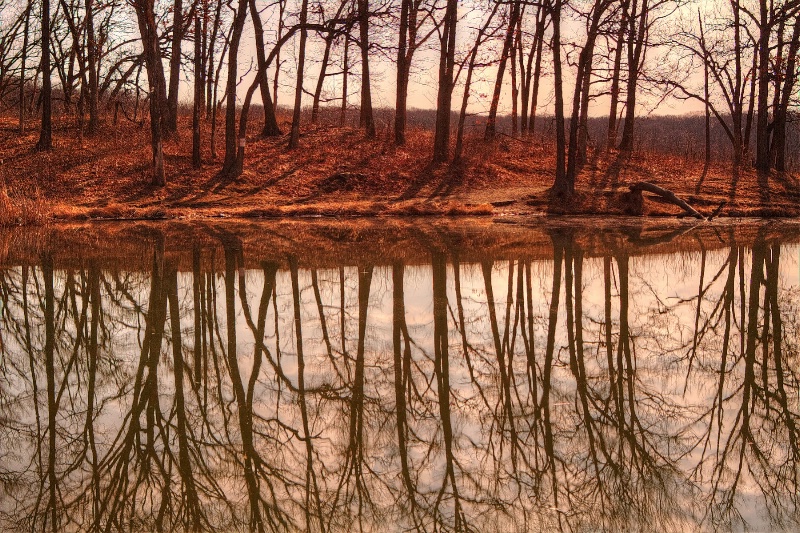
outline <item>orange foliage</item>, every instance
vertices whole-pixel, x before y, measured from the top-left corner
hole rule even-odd
[[[368,140],[359,129],[321,125],[304,127],[300,149],[288,151],[285,138],[259,138],[260,117],[251,117],[244,173],[239,179],[227,183],[216,178],[222,162],[211,160],[209,123],[203,122],[203,169],[191,169],[190,117],[180,117],[179,137],[165,142],[167,185],[161,188],[150,185],[148,126],[127,122],[112,126],[108,117],[98,136],[80,136],[74,118],[60,116],[55,122],[54,149],[50,154],[32,151],[39,133],[31,123],[25,135],[18,134],[14,117],[0,118],[0,178],[4,188],[0,195],[0,225],[37,222],[43,219],[121,219],[320,216],[543,214],[626,214],[624,194],[631,183],[649,180],[675,192],[702,212],[712,212],[721,202],[727,202],[721,216],[797,216],[800,185],[796,174],[759,175],[747,169],[736,173],[724,165],[716,165],[704,172],[702,162],[661,155],[638,154],[628,162],[618,161],[615,154],[595,153],[577,179],[577,194],[567,202],[554,201],[548,194],[554,175],[553,148],[549,140],[500,138],[490,145],[477,138],[467,138],[464,161],[451,165],[431,167],[432,132],[421,129],[410,129],[406,146],[394,147],[388,127],[380,130],[377,140]],[[673,206],[646,200],[643,215],[673,215],[679,211]],[[224,152],[221,118],[217,138],[219,160]],[[285,132],[290,127],[285,117],[280,117]]]

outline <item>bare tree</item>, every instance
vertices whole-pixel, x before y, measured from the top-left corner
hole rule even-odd
[[[202,162],[201,153],[200,122],[200,116],[204,98],[203,92],[205,83],[204,76],[204,71],[202,61],[203,56],[202,51],[202,32],[201,13],[199,6],[195,13],[194,28],[194,90],[192,124],[192,164],[195,169],[201,168]]]
[[[457,5],[457,0],[447,0],[444,18],[439,30],[440,50],[435,133],[434,138],[433,161],[437,163],[446,162],[449,158],[451,105],[454,82],[454,73],[456,38],[456,29],[458,20]]]
[[[562,196],[571,196],[574,191],[574,179],[570,179],[566,172],[565,161],[566,139],[563,94],[563,82],[561,58],[561,20],[563,4],[563,0],[550,0],[549,6],[553,22],[553,32],[552,43],[554,71],[555,113],[556,135],[556,175],[554,184],[551,193]]]
[[[264,110],[264,122],[261,135],[265,137],[270,137],[282,135],[275,113],[275,109],[269,88],[269,81],[267,77],[263,76],[260,83],[260,89],[262,101],[262,106]],[[263,26],[260,14],[256,7],[255,0],[250,0],[250,11],[255,33],[257,59],[260,69],[266,70],[266,52],[263,34]]]
[[[399,27],[399,35],[397,57],[394,139],[396,145],[404,145],[406,140],[405,134],[407,119],[407,105],[409,80],[412,61],[415,53],[436,31],[436,25],[432,24],[432,28],[420,37],[419,33],[428,19],[432,18],[430,10],[423,10],[423,0],[401,0]]]
[[[360,36],[359,41],[359,45],[361,53],[361,72],[362,76],[361,85],[361,94],[360,127],[364,127],[368,138],[374,138],[376,133],[372,103],[371,81],[370,77],[369,58],[369,24],[370,16],[369,0],[358,0],[358,15]]]
[[[289,144],[289,148],[292,149],[299,147],[300,128],[304,74],[307,34],[308,0],[303,0],[300,15],[300,36],[297,75],[292,123]]]
[[[152,184],[159,186],[165,185],[165,177],[162,132],[162,122],[164,118],[165,80],[160,50],[155,12],[155,0],[132,0],[132,5],[136,13],[140,32],[148,80],[152,158],[153,168]]]
[[[490,141],[494,139],[496,131],[496,119],[503,82],[504,73],[514,42],[515,32],[520,18],[521,8],[519,1],[514,1],[509,4],[508,24],[499,62],[495,83],[484,135],[485,140]],[[515,64],[512,57],[512,65]]]
[[[246,141],[246,137],[237,138],[236,117],[236,92],[238,72],[238,53],[248,8],[248,0],[239,0],[231,30],[228,61],[228,68],[226,92],[227,96],[226,107],[225,153],[221,177],[232,178],[238,175],[235,168],[237,160],[237,153],[239,145],[243,148]]]
[[[586,161],[586,144],[588,123],[588,111],[595,44],[601,28],[601,23],[606,12],[612,6],[613,0],[595,0],[587,17],[586,41],[581,49],[578,61],[576,79],[573,96],[568,152],[567,157],[567,179],[571,181],[573,189],[577,173]]]
[[[173,0],[173,13],[172,36],[170,63],[170,71],[166,111],[167,115],[165,122],[165,133],[169,135],[177,133],[178,101],[178,97],[180,78],[180,71],[182,62],[181,51],[181,46],[184,35],[184,21],[182,0]]]
[[[42,0],[41,13],[41,60],[40,69],[42,73],[42,115],[40,132],[40,136],[36,148],[39,151],[50,151],[52,148],[52,92],[51,77],[50,54],[50,38],[51,34],[50,25],[50,0]]]
[[[479,30],[474,43],[468,57],[467,70],[466,78],[464,84],[464,90],[458,124],[454,160],[456,162],[460,161],[463,152],[464,130],[472,84],[473,75],[476,65],[476,60],[479,49],[493,34],[489,28],[498,11],[501,4],[497,2]]]
[[[18,108],[19,112],[19,128],[20,134],[24,134],[25,128],[25,119],[26,115],[25,102],[26,66],[26,62],[28,57],[29,41],[30,18],[33,4],[33,0],[29,0],[24,14],[23,43],[21,51],[21,61],[19,79]]]

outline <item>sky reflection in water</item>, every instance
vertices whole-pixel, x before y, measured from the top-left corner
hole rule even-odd
[[[186,239],[154,225],[113,243],[118,254],[71,242],[70,232],[8,240],[0,267],[0,483],[0,529],[11,531],[250,531],[499,531],[797,529],[799,468],[798,309],[800,302],[798,228],[764,224],[663,228],[583,229],[562,224],[510,229],[468,225],[355,228],[333,224],[204,228]]]

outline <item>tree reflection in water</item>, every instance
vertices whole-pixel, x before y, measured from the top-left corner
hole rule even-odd
[[[732,228],[713,243],[697,238],[699,251],[648,255],[646,239],[634,233],[626,241],[599,232],[590,251],[572,228],[549,228],[550,249],[546,259],[521,252],[466,260],[460,247],[432,245],[426,261],[347,262],[305,265],[302,253],[250,258],[236,233],[214,228],[217,245],[195,244],[186,257],[166,251],[163,238],[152,238],[150,271],[126,269],[43,249],[37,259],[1,269],[0,365],[0,525],[8,531],[385,531],[591,530],[797,529],[798,520],[798,313],[797,246],[776,241],[762,228],[749,244],[739,243]]]

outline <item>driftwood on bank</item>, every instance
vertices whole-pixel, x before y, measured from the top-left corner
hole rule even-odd
[[[657,195],[666,201],[675,205],[681,208],[689,215],[702,220],[706,220],[706,217],[676,195],[673,192],[648,182],[640,182],[630,187],[631,192],[641,194],[642,191],[646,191]],[[722,206],[720,206],[715,214],[720,210]]]

